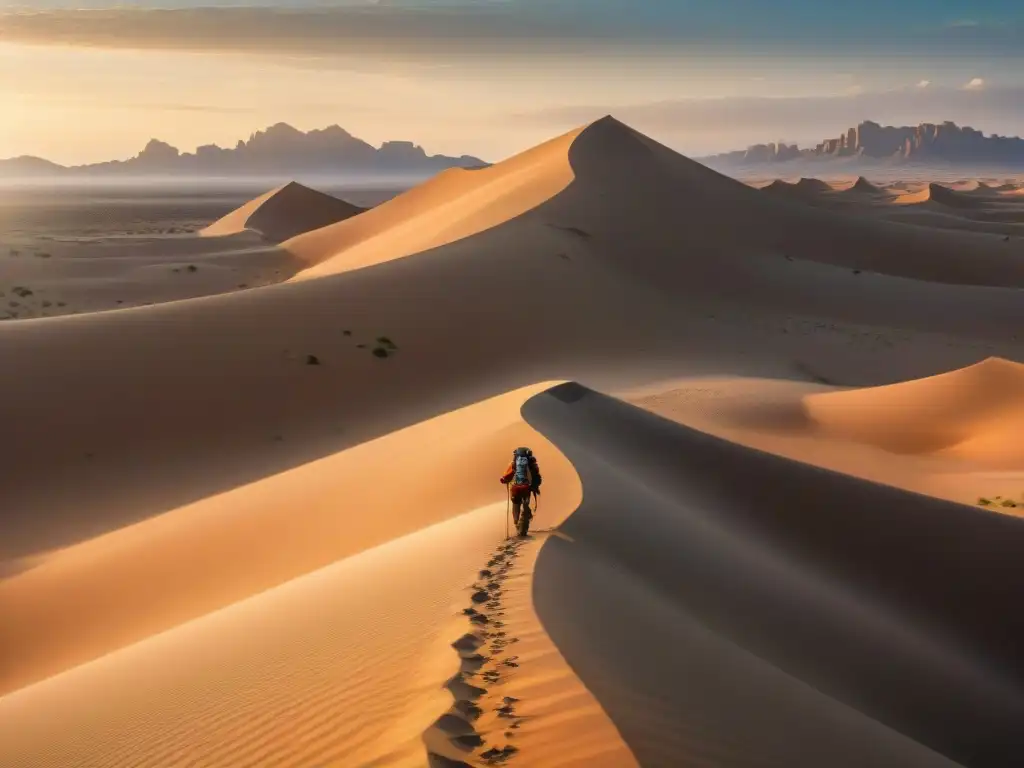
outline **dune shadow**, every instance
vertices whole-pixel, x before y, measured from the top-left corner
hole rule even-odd
[[[1024,521],[879,485],[741,446],[671,422],[576,384],[564,384],[531,399],[523,407],[524,418],[569,457],[583,481],[584,501],[540,551],[533,596],[539,618],[562,654],[605,709],[642,765],[658,765],[685,756],[716,755],[716,765],[860,766],[865,765],[1011,767],[1024,747],[1024,615],[1013,609],[1024,590]]]

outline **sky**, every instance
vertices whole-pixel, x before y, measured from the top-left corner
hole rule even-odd
[[[1019,0],[862,0],[853,3],[819,0],[346,0],[300,2],[177,0],[113,3],[102,0],[0,1],[0,157],[36,155],[67,164],[128,158],[155,137],[189,152],[202,143],[228,146],[273,123],[286,122],[304,130],[337,124],[375,145],[387,140],[414,140],[430,153],[471,154],[492,162],[609,113],[688,155],[697,156],[775,140],[809,145],[867,119],[900,125],[949,120],[1005,136],[1024,132],[1024,3]]]

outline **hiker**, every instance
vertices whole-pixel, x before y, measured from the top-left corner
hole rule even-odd
[[[508,485],[512,507],[513,521],[520,536],[525,536],[529,528],[529,524],[532,514],[529,503],[531,493],[538,496],[542,479],[537,460],[530,449],[526,447],[515,448],[512,460],[499,482]]]

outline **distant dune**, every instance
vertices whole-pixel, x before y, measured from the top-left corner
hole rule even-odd
[[[301,233],[320,228],[362,213],[364,209],[294,182],[290,182],[252,200],[213,223],[199,233],[204,236],[220,236],[237,234],[244,231],[253,231],[274,242],[281,242]]]
[[[959,193],[947,187],[934,183],[930,183],[926,187],[899,196],[894,202],[900,204],[936,203],[940,205],[963,208],[970,207],[971,203],[967,197],[961,197]]]
[[[818,179],[802,177],[795,182],[790,182],[780,179],[775,180],[760,189],[765,192],[783,196],[789,196],[799,199],[813,198],[834,191],[827,183]]]
[[[852,184],[838,191],[851,195],[882,196],[886,194],[884,189],[872,183],[863,176],[859,176]]]

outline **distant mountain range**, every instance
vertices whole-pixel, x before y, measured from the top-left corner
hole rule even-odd
[[[452,167],[472,168],[489,165],[484,160],[466,155],[455,157],[428,154],[418,145],[405,141],[388,141],[378,149],[334,124],[324,129],[303,132],[282,122],[251,135],[247,141],[240,140],[233,149],[212,145],[199,146],[195,153],[183,153],[173,146],[156,139],[151,140],[139,154],[125,161],[114,161],[74,166],[63,166],[38,157],[24,156],[0,161],[0,178],[34,178],[92,176],[189,176],[268,177],[272,176],[361,174],[394,176],[426,175]]]
[[[1024,165],[1024,139],[1017,137],[985,136],[980,130],[946,121],[940,124],[928,123],[902,127],[884,126],[872,121],[865,121],[838,136],[825,139],[811,149],[780,143],[758,144],[745,149],[702,158],[702,162],[712,166],[756,166],[773,163],[785,163],[799,160],[820,162],[843,160],[851,164],[861,163],[878,165],[931,164],[1015,167]]]

